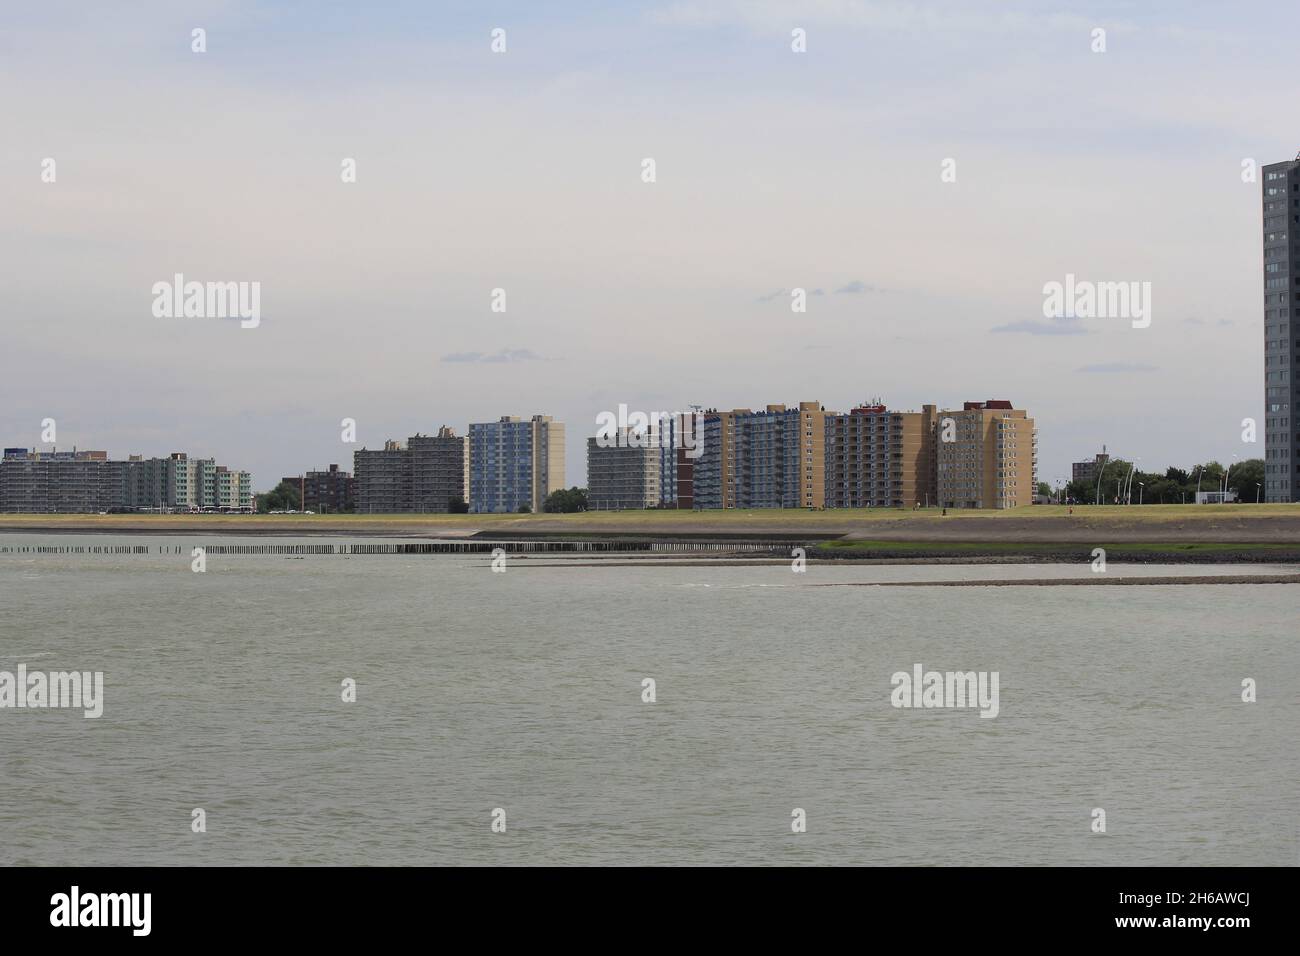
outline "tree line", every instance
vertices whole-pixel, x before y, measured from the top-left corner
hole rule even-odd
[[[1070,481],[1064,488],[1064,499],[1070,503],[1093,504],[1097,501],[1100,480],[1100,501],[1105,504],[1121,503],[1166,504],[1195,503],[1197,492],[1216,492],[1223,489],[1226,472],[1226,489],[1237,493],[1238,500],[1245,502],[1263,501],[1264,495],[1264,460],[1257,458],[1234,462],[1226,466],[1216,461],[1195,465],[1190,471],[1170,466],[1163,472],[1148,472],[1134,468],[1134,463],[1113,457],[1090,477]]]

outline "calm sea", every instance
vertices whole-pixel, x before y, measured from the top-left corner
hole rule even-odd
[[[205,573],[191,572],[192,545],[287,543],[267,538],[0,535],[0,669],[103,671],[104,716],[86,720],[80,710],[0,709],[0,864],[167,864],[1298,864],[1300,676],[1296,585],[954,588],[816,587],[826,583],[1090,575],[1088,566],[845,567],[595,566],[537,556],[509,559],[504,573],[492,572],[488,556],[208,557]],[[924,669],[999,672],[999,715],[982,719],[976,709],[902,709],[891,706],[891,674]],[[19,553],[31,546],[148,546],[148,555]],[[1259,573],[1259,568],[1111,566],[1107,574]],[[1243,678],[1257,681],[1257,702],[1241,702]],[[806,812],[806,833],[791,832],[795,808]],[[1092,833],[1095,808],[1106,811],[1106,833]],[[191,832],[194,809],[205,811],[206,833]],[[356,702],[342,701],[344,679],[356,681]],[[644,679],[654,679],[655,702],[643,702]],[[505,832],[492,831],[496,809],[505,811]]]

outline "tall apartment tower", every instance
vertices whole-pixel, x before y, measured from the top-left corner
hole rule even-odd
[[[588,437],[587,450],[588,508],[592,510],[652,509],[661,505],[661,483],[663,475],[662,446],[660,442],[622,430],[613,437],[615,441],[603,443],[596,437]]]
[[[1300,422],[1293,420],[1300,391],[1290,374],[1294,359],[1300,363],[1300,328],[1294,320],[1300,320],[1300,223],[1300,154],[1295,160],[1263,166],[1263,242],[1265,337],[1265,500],[1272,502],[1292,502],[1300,499]],[[1297,241],[1289,238],[1292,231],[1297,232]]]
[[[416,435],[409,438],[407,444],[411,459],[411,511],[423,513],[447,513],[452,500],[465,500],[466,491],[465,480],[467,453],[466,438],[456,435],[454,429],[443,425],[435,436]]]
[[[1036,484],[1037,438],[1034,423],[1024,410],[1014,409],[1010,401],[992,400],[984,402],[966,402],[962,410],[937,412],[935,443],[938,505],[948,508],[980,508],[1001,509],[1032,505]]]
[[[661,507],[691,510],[695,507],[695,467],[704,442],[704,420],[701,414],[693,412],[664,415],[660,422],[661,453],[660,501]]]
[[[565,486],[565,432],[563,423],[554,421],[550,416],[536,415],[528,420],[510,416],[488,423],[471,423],[469,427],[469,506],[472,513],[516,513],[526,505],[534,512],[540,512],[548,494]]]
[[[408,438],[406,445],[389,439],[382,450],[360,449],[354,453],[356,511],[360,513],[448,513],[453,500],[466,498],[466,439],[456,435],[453,429],[443,426],[435,436],[415,435]]]
[[[362,448],[354,452],[354,468],[356,507],[357,513],[400,513],[410,511],[411,487],[410,454],[397,440],[387,440],[382,450]]]
[[[702,453],[694,462],[694,506],[703,509],[736,508],[736,483],[734,446],[736,419],[752,414],[748,408],[729,411],[710,409],[701,413],[704,420],[704,436]]]
[[[891,412],[881,403],[854,408],[847,414],[828,414],[826,418],[826,482],[825,505],[834,508],[927,506],[937,502],[933,450],[937,406],[925,405],[922,412]]]
[[[801,402],[797,408],[769,404],[762,412],[739,409],[724,413],[713,410],[704,413],[704,446],[694,468],[695,505],[704,508],[821,508],[825,501],[825,447],[827,414],[817,402]]]

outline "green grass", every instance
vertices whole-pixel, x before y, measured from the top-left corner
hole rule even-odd
[[[806,527],[901,521],[943,524],[995,524],[1003,521],[1056,519],[1084,524],[1099,521],[1133,523],[1157,523],[1300,516],[1300,504],[1238,504],[1234,505],[1191,505],[1075,506],[1072,516],[1066,506],[1044,505],[1005,510],[953,509],[943,516],[940,509],[846,509],[819,511],[792,509],[719,510],[697,511],[656,510],[559,514],[436,515],[432,514],[223,515],[44,515],[0,514],[0,525],[13,528],[28,525],[46,527],[61,524],[111,527],[146,523],[164,529],[170,525],[191,525],[199,521],[208,526],[269,527],[308,531],[314,528],[379,526],[421,526],[470,529],[503,525],[523,529],[535,524],[578,525],[589,528],[633,529],[643,526],[742,525],[749,523]]]

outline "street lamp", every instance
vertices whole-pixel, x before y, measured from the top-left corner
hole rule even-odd
[[[1131,487],[1136,468],[1136,464],[1141,460],[1140,457],[1136,457],[1131,465],[1130,470],[1122,497],[1124,504],[1131,504]]]
[[[1221,497],[1220,502],[1222,503],[1226,501],[1226,494],[1229,474],[1233,463],[1230,463],[1224,473],[1221,490]],[[1233,456],[1234,462],[1238,459],[1238,455],[1234,452]]]
[[[1139,505],[1141,505],[1143,501],[1144,487],[1145,487],[1143,482],[1138,482],[1140,491],[1139,494]]]
[[[1101,505],[1100,490],[1105,468],[1109,461],[1108,459],[1107,461],[1102,463],[1098,473],[1097,491],[1096,489],[1094,504]]]

